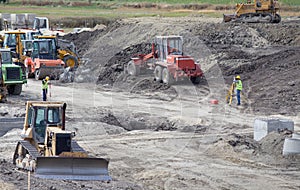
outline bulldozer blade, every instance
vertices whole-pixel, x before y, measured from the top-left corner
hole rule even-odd
[[[223,14],[223,21],[225,22],[229,22],[233,20],[234,19],[236,19],[236,16],[234,14],[228,15],[230,14],[225,15],[227,14]]]
[[[37,163],[35,172],[35,176],[40,178],[51,179],[75,180],[93,180],[110,181],[111,179],[108,173],[108,163],[109,163],[106,159],[100,158],[85,158],[63,157],[37,157]]]

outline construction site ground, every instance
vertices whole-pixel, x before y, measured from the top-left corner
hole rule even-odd
[[[52,80],[49,101],[64,101],[68,103],[66,128],[77,133],[75,140],[93,156],[110,159],[109,171],[112,178],[110,182],[87,181],[41,180],[30,175],[30,189],[190,189],[300,189],[300,156],[281,156],[284,138],[291,135],[291,131],[274,132],[259,141],[253,141],[253,123],[256,118],[279,118],[292,119],[295,123],[295,131],[299,131],[300,124],[299,118],[300,98],[299,94],[300,36],[300,18],[286,18],[279,24],[257,24],[223,23],[220,19],[200,17],[166,18],[157,17],[153,18],[136,18],[120,20],[105,27],[98,26],[98,30],[76,34],[68,34],[64,38],[74,42],[85,62],[77,69],[74,83],[64,83]],[[124,70],[124,66],[134,54],[149,53],[153,39],[156,35],[183,35],[185,54],[191,55],[200,63],[205,75],[199,85],[194,85],[186,79],[170,86],[153,81],[153,71],[144,70],[139,77],[128,76]],[[12,163],[12,156],[22,128],[22,120],[25,115],[25,101],[30,100],[41,100],[41,81],[30,80],[20,96],[9,96],[6,103],[1,104],[0,111],[0,189],[28,189],[28,173],[16,170]],[[237,74],[241,76],[244,85],[242,105],[237,107],[235,98],[231,106],[226,104],[225,97],[233,78]]]

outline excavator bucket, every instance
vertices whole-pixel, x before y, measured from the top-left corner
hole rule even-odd
[[[108,173],[108,163],[109,163],[106,159],[100,158],[85,158],[63,157],[37,157],[37,163],[35,172],[35,176],[40,178],[51,179],[75,180],[93,180],[110,181],[111,179]]]

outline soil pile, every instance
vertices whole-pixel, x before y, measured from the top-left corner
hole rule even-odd
[[[230,76],[237,74],[242,75],[244,80],[247,84],[245,89],[248,93],[247,97],[252,101],[250,105],[253,111],[257,112],[268,113],[266,114],[276,113],[290,115],[290,114],[294,115],[298,113],[300,106],[300,96],[299,98],[300,89],[296,87],[300,85],[299,73],[300,59],[299,50],[300,52],[300,47],[295,48],[284,48],[278,52],[268,55],[263,55],[257,58],[250,59],[249,63],[241,65],[231,70],[229,69],[224,70],[225,75]]]
[[[248,135],[244,135],[232,134],[229,138],[231,139],[226,141],[232,148],[234,152],[243,154],[243,156],[249,156],[253,159],[268,165],[281,165],[285,167],[299,167],[300,156],[283,156],[282,154],[284,141],[286,137],[291,137],[291,131],[282,131],[280,132],[273,132],[269,134],[259,141],[255,141],[252,136]]]
[[[112,57],[101,69],[98,77],[97,84],[108,84],[112,85],[118,78],[123,71],[124,73],[124,66],[130,61],[132,56],[142,54],[147,54],[151,52],[151,44],[147,43],[142,43],[140,44],[134,45],[127,48],[119,52]]]
[[[90,60],[78,70],[75,81],[80,82],[95,82],[112,86],[115,82],[133,85],[138,81],[140,84],[140,78],[129,77],[123,74],[124,66],[134,54],[145,53],[150,53],[150,44],[156,35],[181,35],[184,39],[184,48],[186,52],[197,60],[204,57],[209,58],[213,57],[211,61],[216,61],[221,69],[224,77],[228,84],[230,84],[234,75],[241,74],[245,86],[244,92],[249,100],[249,104],[252,111],[259,112],[266,114],[296,114],[299,109],[299,91],[296,87],[300,82],[297,78],[300,56],[298,55],[300,42],[300,24],[297,22],[289,21],[278,24],[261,24],[222,23],[217,19],[212,20],[208,19],[187,17],[182,19],[174,18],[146,18],[126,19],[118,21],[110,25],[105,29],[98,31],[70,35],[68,38],[73,40],[77,47],[80,47],[79,53]],[[157,86],[148,83],[149,91],[156,90]],[[205,62],[201,65],[205,68],[205,64],[210,64]],[[211,71],[205,70],[205,74]]]

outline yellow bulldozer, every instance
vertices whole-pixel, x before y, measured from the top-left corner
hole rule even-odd
[[[247,2],[245,3],[240,3],[236,4],[236,9],[234,14],[228,15],[224,14],[223,21],[226,22],[232,22],[253,23],[278,23],[281,21],[281,17],[278,13],[279,9],[279,5],[277,0],[247,0]]]
[[[17,144],[13,158],[13,162],[17,168],[34,172],[36,177],[48,179],[79,180],[96,180],[109,181],[111,178],[108,173],[108,159],[89,157],[87,153],[83,148],[79,146],[77,142],[73,140],[76,132],[66,131],[65,128],[65,121],[66,103],[60,102],[43,102],[27,101],[26,112],[24,127],[21,135],[22,139]]]

